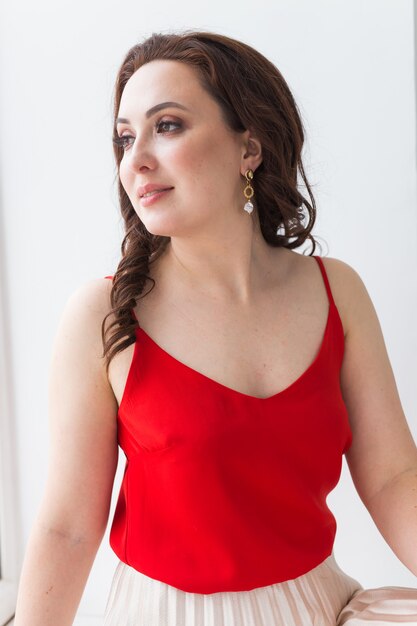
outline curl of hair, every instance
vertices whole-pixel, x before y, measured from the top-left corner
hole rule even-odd
[[[123,91],[127,82],[137,69],[149,62],[160,59],[180,61],[194,67],[201,85],[219,104],[226,124],[234,131],[241,132],[251,129],[262,145],[262,162],[256,171],[253,183],[255,190],[255,204],[263,237],[268,244],[292,249],[301,246],[308,238],[312,244],[310,255],[314,253],[317,243],[311,233],[316,219],[316,204],[304,170],[301,155],[304,139],[304,131],[300,113],[286,81],[275,65],[249,45],[226,36],[205,31],[185,31],[178,34],[153,34],[141,43],[131,47],[123,60],[117,75],[114,91],[114,113],[113,138],[116,137],[116,120]],[[135,330],[137,323],[131,312],[139,297],[143,297],[153,289],[155,282],[149,275],[149,265],[162,254],[171,237],[150,234],[135,211],[120,181],[119,169],[123,154],[123,148],[114,143],[114,153],[116,162],[119,200],[125,233],[121,246],[121,260],[114,275],[110,295],[111,309],[102,322],[103,356],[106,360],[106,371],[114,355],[136,341]],[[298,190],[297,182],[299,174],[304,182],[310,201]],[[111,314],[114,318],[105,331],[105,321]],[[147,281],[152,283],[150,290],[142,294]]]

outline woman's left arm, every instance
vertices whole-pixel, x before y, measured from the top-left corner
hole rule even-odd
[[[355,270],[345,263],[336,259],[324,259],[337,306],[340,300],[340,310],[345,328],[345,350],[341,373],[341,390],[348,412],[353,436],[352,445],[345,455],[356,490],[385,540],[404,565],[417,576],[417,449],[404,414],[379,321],[374,306],[363,282]]]

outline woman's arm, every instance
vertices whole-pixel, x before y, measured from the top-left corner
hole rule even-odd
[[[348,410],[354,441],[346,454],[347,461],[354,484],[360,497],[386,541],[397,556],[408,569],[417,576],[417,449],[404,414],[380,325],[371,299],[359,275],[348,265],[336,259],[324,259],[336,300],[340,302],[346,327],[345,351],[341,374],[342,393]]]
[[[88,577],[107,524],[118,454],[116,421],[117,403],[106,375],[104,362],[102,358],[101,323],[109,308],[109,296],[110,280],[96,279],[80,287],[68,300],[61,319],[53,346],[49,378],[48,409],[50,439],[48,476],[44,493],[27,547],[19,585],[15,626],[70,626],[73,622]]]

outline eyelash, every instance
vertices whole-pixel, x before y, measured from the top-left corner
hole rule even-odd
[[[113,138],[113,143],[121,147],[126,151],[127,145],[127,140],[134,137],[130,135],[124,135],[122,136],[117,136]],[[159,120],[154,124],[154,128],[157,129],[162,125],[173,125],[180,128],[182,124],[168,120]],[[167,131],[162,134],[168,134],[174,131]]]

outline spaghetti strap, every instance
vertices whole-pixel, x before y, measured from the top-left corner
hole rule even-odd
[[[330,285],[324,265],[324,264],[321,257],[317,255],[313,255],[313,256],[316,260],[320,268],[325,285],[330,304],[335,304]]]
[[[138,324],[139,326],[139,322],[133,308],[132,307],[131,312],[133,317],[136,321]],[[112,279],[113,281],[113,276],[111,275],[103,277],[105,278]]]

